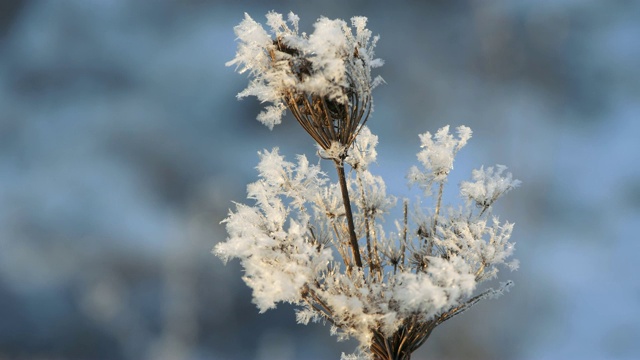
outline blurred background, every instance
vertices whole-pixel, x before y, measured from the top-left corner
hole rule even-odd
[[[380,138],[378,166],[372,169],[386,179],[390,193],[403,194],[407,190],[404,177],[419,148],[418,133],[464,124],[474,129],[474,139],[459,154],[448,191],[480,165],[505,164],[524,184],[496,206],[495,213],[517,224],[513,236],[522,268],[516,272],[502,271],[500,279],[513,279],[517,285],[503,298],[486,302],[440,326],[412,359],[640,359],[640,262],[640,136],[640,2],[583,0],[405,1],[242,2],[185,0],[130,1],[122,0],[1,1],[0,6],[0,359],[219,359],[240,360],[339,359],[340,352],[353,352],[354,342],[337,343],[322,324],[299,326],[289,305],[259,315],[236,261],[225,265],[209,251],[227,236],[221,223],[233,201],[245,202],[245,186],[256,178],[257,151],[277,145],[288,158],[300,152],[314,157],[313,143],[290,116],[271,132],[255,120],[262,107],[254,97],[237,102],[235,95],[247,85],[246,77],[223,65],[235,55],[234,27],[247,12],[260,23],[268,10],[297,13],[306,32],[319,16],[348,19],[356,14],[369,17],[369,28],[381,37],[376,53],[387,62],[378,72],[388,83],[375,90],[376,109],[368,124]]]

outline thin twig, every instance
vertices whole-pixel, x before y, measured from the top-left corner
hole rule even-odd
[[[404,222],[403,227],[403,240],[401,244],[401,257],[400,262],[401,266],[404,266],[405,258],[405,254],[407,241],[408,229],[408,199],[404,199],[403,206],[403,218]]]
[[[370,224],[370,218],[366,196],[362,180],[359,172],[357,172],[357,179],[360,190],[361,199],[365,230],[367,256],[369,261],[369,265],[370,269],[374,270],[374,260],[372,251],[371,247]]]
[[[346,177],[344,169],[344,158],[334,160],[338,174],[344,206],[347,219],[348,228],[349,232],[350,242],[355,263],[360,268],[362,268],[362,262],[357,238],[355,232],[355,228],[348,190],[346,181]]]
[[[442,198],[443,194],[444,183],[442,180],[439,185],[438,195],[437,198],[437,202],[435,210],[433,225],[432,230],[432,234],[436,234],[436,229],[438,224],[438,220],[440,211]]]

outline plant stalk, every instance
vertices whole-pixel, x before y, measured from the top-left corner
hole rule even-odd
[[[351,247],[355,263],[360,268],[362,268],[362,263],[357,238],[355,232],[355,228],[347,185],[344,167],[344,159],[342,158],[334,160],[338,174],[344,206],[346,215]]]

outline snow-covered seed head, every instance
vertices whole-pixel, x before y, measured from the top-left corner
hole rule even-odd
[[[366,27],[366,17],[352,17],[350,27],[341,19],[332,20],[322,17],[316,21],[313,34],[298,34],[298,17],[291,12],[286,22],[279,13],[271,12],[267,14],[267,23],[271,28],[271,34],[267,33],[262,26],[245,14],[245,19],[234,29],[240,41],[236,57],[226,65],[239,65],[239,72],[250,71],[251,83],[237,97],[253,95],[263,102],[272,102],[257,118],[270,128],[279,123],[285,110],[289,109],[308,134],[325,150],[338,146],[343,150],[341,155],[346,157],[346,152],[355,139],[362,126],[367,120],[372,108],[372,89],[384,81],[379,77],[371,79],[371,69],[382,65],[383,61],[374,58],[373,50],[377,40]]]

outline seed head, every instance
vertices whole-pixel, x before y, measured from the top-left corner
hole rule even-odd
[[[314,25],[314,32],[310,35],[298,33],[298,17],[291,12],[286,22],[279,13],[271,12],[267,14],[267,23],[271,28],[271,35],[248,15],[235,29],[239,42],[236,58],[226,64],[239,66],[239,72],[250,71],[251,80],[247,88],[237,95],[241,98],[252,95],[264,102],[272,103],[257,118],[270,128],[280,122],[285,109],[289,109],[298,122],[324,150],[335,149],[336,145],[342,150],[340,156],[344,156],[373,109],[371,91],[383,81],[381,77],[371,78],[371,69],[382,65],[383,61],[374,58],[373,50],[378,39],[366,27],[366,17],[352,17],[350,27],[341,19],[332,20],[322,17]]]

